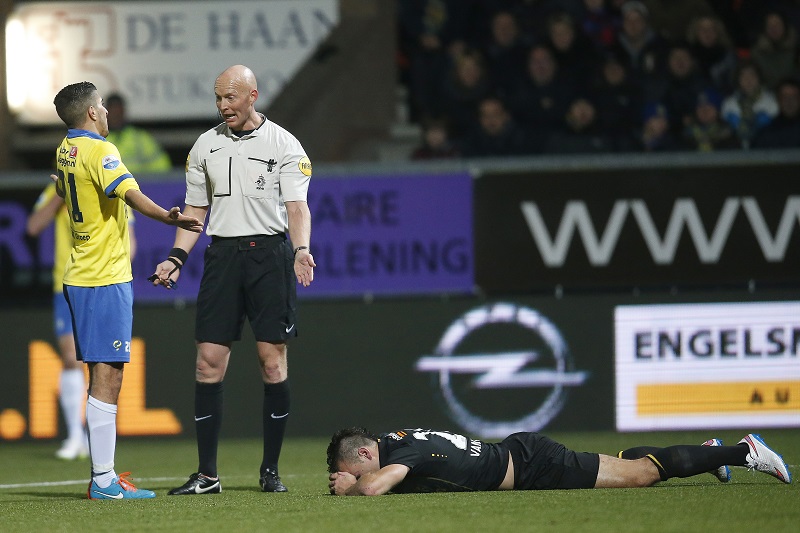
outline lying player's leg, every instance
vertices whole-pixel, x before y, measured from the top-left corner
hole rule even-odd
[[[623,459],[606,455],[600,454],[599,468],[595,488],[634,488],[650,486],[661,480],[659,470],[649,458],[642,458],[633,460]]]

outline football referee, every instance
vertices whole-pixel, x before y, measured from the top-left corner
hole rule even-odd
[[[196,367],[195,416],[199,463],[197,470],[185,484],[168,492],[173,495],[221,493],[221,485],[217,470],[217,450],[223,411],[223,382],[234,341],[240,340],[245,315],[254,333],[264,387],[263,408],[263,455],[260,471],[260,487],[265,492],[287,492],[278,474],[278,461],[290,410],[290,395],[287,367],[287,341],[297,335],[295,279],[305,287],[312,283],[315,264],[310,248],[311,216],[306,199],[312,167],[298,139],[254,109],[259,94],[254,73],[244,65],[234,65],[222,72],[215,81],[216,106],[223,122],[200,136],[190,151],[186,171],[186,214],[203,220],[210,211],[207,232],[213,238],[204,255],[204,271],[197,300],[195,337],[197,346]],[[199,236],[179,229],[168,258],[157,266],[152,282],[171,289]]]

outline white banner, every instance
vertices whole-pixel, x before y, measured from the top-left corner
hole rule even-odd
[[[81,81],[94,82],[102,96],[118,91],[129,100],[129,117],[134,120],[206,119],[216,115],[213,85],[215,79],[227,66],[244,63],[256,73],[260,94],[257,106],[262,112],[338,23],[338,0],[237,0],[198,2],[41,2],[18,5],[6,22],[7,66],[7,95],[10,108],[22,124],[60,124],[52,102],[56,93],[65,85]]]
[[[616,426],[621,431],[668,429],[752,428],[800,425],[800,302],[740,303],[618,306],[615,310]]]

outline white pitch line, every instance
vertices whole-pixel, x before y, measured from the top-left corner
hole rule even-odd
[[[89,482],[86,478],[81,480],[49,481],[28,483],[6,484],[0,484],[0,490],[6,489],[29,488],[78,485],[85,485]],[[178,481],[186,479],[185,477],[155,477],[139,478],[135,478],[137,484],[141,483],[171,481]],[[253,479],[253,476],[226,476],[224,480],[238,480]],[[291,474],[280,476],[283,478],[291,478],[300,476]]]

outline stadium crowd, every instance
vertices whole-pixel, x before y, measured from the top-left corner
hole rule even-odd
[[[408,87],[411,121],[422,125],[423,139],[411,157],[415,159],[578,153],[697,151],[800,147],[800,0],[404,0],[399,3],[399,63],[403,83]]]

